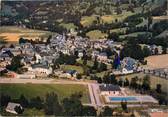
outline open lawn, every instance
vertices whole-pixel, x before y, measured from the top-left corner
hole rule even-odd
[[[22,28],[15,26],[3,26],[1,27],[0,28],[0,37],[2,37],[8,41],[9,42],[17,42],[21,36],[22,37],[28,39],[35,39],[42,38],[46,38],[53,33],[50,33],[52,32],[46,31],[36,30],[24,28]]]
[[[83,74],[83,68],[81,66],[69,65],[61,65],[61,69],[66,70],[75,70],[79,73]]]
[[[77,26],[76,26],[72,23],[62,23],[59,25],[67,29],[68,30],[77,28]]]
[[[103,33],[99,30],[94,30],[89,32],[85,35],[89,37],[89,38],[94,40],[95,39],[102,39],[106,37],[108,35],[105,33]]]
[[[112,33],[125,33],[127,29],[128,28],[116,28],[118,29],[113,29],[109,31]]]
[[[82,17],[82,18],[80,22],[84,28],[85,27],[92,25],[93,22],[96,21],[96,17],[94,16],[86,16]]]
[[[87,66],[92,67],[94,63],[93,61],[89,60],[87,60]],[[82,61],[81,59],[77,61],[78,63],[83,64],[83,59]]]
[[[30,99],[31,98],[37,96],[43,97],[49,92],[53,92],[57,93],[58,96],[60,101],[66,97],[68,97],[73,94],[77,92],[81,92],[83,93],[82,102],[85,103],[89,103],[89,95],[87,86],[83,85],[73,84],[65,84],[67,85],[59,84],[1,84],[0,89],[1,93],[10,95],[12,99],[13,98],[19,98],[21,94],[24,94],[26,98]]]
[[[101,18],[104,23],[111,23],[116,21],[116,20],[120,22],[121,21],[122,21],[129,16],[133,15],[133,13],[131,12],[124,12],[124,13],[117,15],[118,14],[114,15],[105,15],[101,17]]]
[[[148,32],[134,32],[136,33],[131,33],[126,35],[122,35],[118,36],[121,38],[132,37],[137,37],[139,35],[144,35],[149,34],[150,35],[152,33]]]

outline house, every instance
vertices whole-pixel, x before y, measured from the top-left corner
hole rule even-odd
[[[108,84],[102,84],[104,85],[100,85],[99,88],[102,96],[103,95],[117,95],[121,93],[121,90],[119,86],[118,85]]]
[[[122,62],[122,66],[121,64],[122,70],[121,68],[122,74],[126,74],[133,73],[135,69],[136,70],[138,67],[138,62],[134,59],[130,57],[125,57]]]
[[[5,110],[7,111],[5,112],[13,113],[14,114],[18,114],[15,110],[16,107],[20,107],[23,111],[23,108],[20,104],[11,102],[9,102]]]
[[[76,70],[67,70],[66,72],[66,76],[69,78],[73,78],[71,77],[76,78],[77,72]]]
[[[103,62],[107,62],[108,58],[107,59],[107,54],[104,52],[101,53],[97,55],[97,60]]]
[[[134,72],[133,70],[130,70],[126,68],[123,68],[121,72],[123,74],[130,74]]]
[[[80,58],[84,57],[83,56],[83,51],[79,51],[78,56]]]
[[[29,67],[28,72],[29,72],[36,75],[38,77],[45,77],[52,73],[52,68],[47,66],[47,65],[38,64],[34,64],[34,65],[31,66],[33,67]]]
[[[27,73],[23,74],[19,74],[18,77],[18,78],[23,79],[34,79],[36,77],[35,74]]]
[[[163,52],[162,47],[162,46],[151,45],[150,48],[151,52],[153,55],[162,54],[162,50]]]
[[[12,54],[10,50],[6,50],[8,51],[1,52],[0,55],[0,60],[9,60],[10,61],[14,55]]]
[[[92,57],[93,59],[97,57],[97,60],[103,62],[107,62],[108,61],[107,54],[104,52],[100,53],[99,51],[93,51],[92,53]]]

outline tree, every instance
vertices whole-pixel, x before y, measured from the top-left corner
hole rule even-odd
[[[76,50],[74,53],[74,54],[76,57],[77,58],[78,58],[79,52]]]
[[[144,58],[145,57],[147,57],[151,55],[151,53],[150,49],[146,46],[144,46],[143,51]]]
[[[144,76],[143,80],[142,87],[144,90],[150,90],[150,77],[151,76],[148,75]]]
[[[103,112],[100,114],[103,116],[112,116],[113,115],[113,111],[110,107],[106,106],[105,105]]]
[[[5,69],[0,71],[0,76],[4,76],[7,72],[8,74],[8,70]]]
[[[99,77],[98,76],[97,81],[100,85],[102,83],[102,79],[103,78]]]
[[[84,106],[82,109],[82,116],[96,116],[97,114],[95,108],[90,106]]]
[[[119,79],[118,84],[121,88],[123,85],[123,81],[120,77],[120,81]]]
[[[157,84],[156,89],[157,94],[158,93],[162,93],[161,87],[162,85],[161,84]]]
[[[0,105],[1,107],[6,106],[7,106],[8,102],[12,101],[11,100],[11,97],[9,95],[5,95],[2,93],[1,92],[0,99]]]
[[[162,51],[163,49],[162,54],[167,54],[167,48],[166,47],[162,47]]]
[[[104,50],[106,54],[107,52],[107,56],[108,58],[113,55],[113,53],[110,47],[109,47],[105,49]]]
[[[154,54],[157,55],[158,55],[158,48],[155,48],[154,50]]]
[[[76,56],[75,55],[71,55],[63,54],[61,51],[59,56],[60,57],[55,60],[55,63],[62,64],[74,65],[76,62]]]
[[[97,70],[98,66],[98,64],[97,57],[95,57],[93,68],[95,70]]]
[[[110,80],[110,74],[109,73],[105,73],[103,77],[103,83],[108,84],[112,83],[110,82],[111,78]]]
[[[110,83],[116,85],[117,85],[117,80],[115,75],[114,74],[110,76]]]
[[[83,65],[87,65],[87,59],[84,58],[83,61]]]
[[[6,39],[0,38],[0,44],[6,44],[7,43]]]
[[[21,63],[22,57],[19,55],[16,56],[15,55],[12,59],[11,64],[6,67],[8,69],[14,71],[16,71],[24,65]]]
[[[100,72],[108,70],[107,69],[107,65],[106,64],[101,62],[98,67],[98,71]]]
[[[129,38],[131,39],[128,39],[128,41],[126,45],[125,44],[122,50],[121,49],[120,56],[122,60],[124,57],[131,57],[135,59],[142,60],[144,59],[143,52],[140,45],[138,45],[137,40],[133,38]]]
[[[79,97],[76,95],[74,95],[69,98],[67,98],[63,99],[63,103],[62,101],[63,105],[64,113],[65,115],[63,116],[81,116],[82,114],[82,109],[83,107]]]
[[[21,37],[19,40],[19,44],[25,43],[30,41]]]
[[[127,101],[121,101],[121,106],[124,111],[127,112]]]
[[[126,87],[129,86],[129,80],[126,78],[124,82],[124,86]]]
[[[14,109],[17,113],[18,114],[22,114],[24,110],[24,108],[23,110],[20,106],[16,106]]]
[[[50,44],[50,41],[52,37],[50,34],[48,38],[47,37],[46,45]]]
[[[14,48],[16,47],[12,44],[8,47],[10,48]]]
[[[28,104],[32,107],[30,108],[42,109],[44,107],[43,102],[43,100],[38,96],[34,98],[33,97],[30,101],[30,104]]]
[[[131,80],[130,87],[136,89],[137,89],[138,85],[137,83],[138,79],[137,75],[135,78],[134,76]]]
[[[76,77],[78,80],[82,79],[82,76],[79,72]]]
[[[109,33],[107,38],[110,39],[112,39],[114,41],[119,41],[119,34],[115,33]]]
[[[21,95],[20,96],[19,101],[22,106],[24,107],[28,107],[29,106],[29,102],[23,94]]]
[[[58,115],[56,116],[62,115],[62,109],[60,104],[59,103],[57,94],[53,93],[55,92],[50,92],[52,93],[48,93],[46,96],[45,103],[45,113],[48,115]]]

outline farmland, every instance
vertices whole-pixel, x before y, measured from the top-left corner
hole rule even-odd
[[[108,35],[106,33],[102,33],[100,30],[95,30],[88,32],[86,35],[91,39],[102,39],[106,37]]]
[[[45,38],[52,34],[51,32],[47,31],[36,30],[24,28],[22,28],[14,26],[4,26],[0,27],[1,32],[0,33],[0,37],[4,37],[2,38],[9,42],[18,42],[19,38],[22,37],[28,39],[34,39]]]
[[[151,56],[146,58],[147,62],[147,67],[151,69],[155,69],[168,67],[168,61],[167,57],[168,59],[168,54],[164,54],[166,55]]]

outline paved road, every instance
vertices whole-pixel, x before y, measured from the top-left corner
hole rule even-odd
[[[26,79],[12,78],[0,78],[0,83],[20,83],[27,84],[25,83],[40,84],[81,84],[85,85],[89,84],[89,82],[77,81],[63,80],[49,79]]]
[[[88,86],[90,97],[91,103],[92,105],[96,105],[96,104],[93,92],[91,84],[88,84]]]
[[[100,99],[99,89],[99,85],[97,84],[93,84],[95,83],[91,84],[92,88],[95,101],[97,106],[100,107],[103,105]]]

